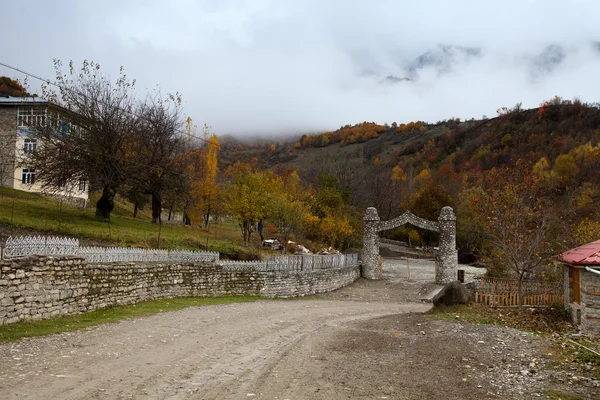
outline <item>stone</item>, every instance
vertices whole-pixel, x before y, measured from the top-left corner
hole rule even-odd
[[[370,207],[365,211],[362,256],[362,276],[367,279],[379,279],[379,263],[380,259],[379,250],[379,232],[396,228],[408,223],[414,226],[440,233],[440,250],[439,261],[435,281],[439,284],[446,284],[455,279],[458,262],[458,253],[456,249],[456,217],[451,207],[443,207],[441,211],[437,222],[425,220],[416,216],[409,211],[394,219],[386,221],[380,221],[376,208]]]
[[[458,281],[454,281],[449,283],[434,297],[432,301],[435,306],[445,305],[447,306],[457,304],[466,304],[470,301],[470,296],[469,292],[465,286]]]

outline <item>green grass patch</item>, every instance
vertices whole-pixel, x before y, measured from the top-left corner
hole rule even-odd
[[[117,201],[109,223],[96,218],[94,205],[97,195],[93,195],[88,208],[84,209],[60,203],[37,194],[4,188],[0,188],[0,224],[6,236],[10,234],[49,234],[75,237],[93,244],[170,249],[202,249],[219,252],[232,258],[237,258],[242,253],[242,259],[253,259],[260,250],[260,240],[257,234],[253,235],[254,242],[248,247],[243,246],[241,233],[236,221],[221,223],[212,225],[209,232],[202,228],[199,220],[194,226],[186,226],[182,224],[152,224],[148,212],[141,212],[138,218],[132,218],[132,207],[125,201]]]
[[[560,391],[554,390],[545,390],[541,392],[541,393],[545,395],[549,398],[555,400],[581,400],[581,397]]]
[[[230,296],[228,297],[189,297],[146,301],[130,305],[114,306],[78,315],[63,316],[41,321],[26,321],[0,326],[0,342],[15,341],[28,337],[41,336],[77,330],[106,323],[115,322],[128,318],[148,316],[162,312],[179,310],[188,307],[192,307],[266,300],[264,298],[253,296]]]
[[[569,321],[565,312],[560,308],[526,308],[522,309],[514,308],[492,308],[474,303],[466,305],[457,305],[446,307],[435,307],[428,311],[427,315],[434,319],[461,321],[472,323],[495,325],[509,327],[524,331],[535,333],[541,335],[549,335],[555,333],[560,334],[574,332],[574,327]]]

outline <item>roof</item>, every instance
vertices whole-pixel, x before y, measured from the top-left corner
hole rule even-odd
[[[600,265],[600,240],[566,251],[559,256],[559,259],[572,265]]]
[[[0,96],[0,106],[5,105],[11,105],[34,104],[48,104],[48,101],[38,97],[20,97],[4,96]]]

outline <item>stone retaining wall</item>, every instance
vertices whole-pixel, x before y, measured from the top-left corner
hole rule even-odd
[[[224,270],[214,263],[127,263],[89,264],[83,259],[74,257],[59,257],[33,256],[27,258],[0,262],[0,324],[8,324],[23,320],[34,320],[45,319],[60,315],[77,314],[119,304],[130,304],[146,300],[190,296],[258,295],[268,297],[292,297],[309,295],[331,291],[349,284],[360,276],[360,266],[318,270],[307,272],[266,272],[249,270],[239,271]]]

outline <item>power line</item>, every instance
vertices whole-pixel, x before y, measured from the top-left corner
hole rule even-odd
[[[0,61],[0,65],[11,70],[15,71],[40,81],[58,88],[61,90],[66,90],[76,94],[83,97],[87,99],[86,95],[73,89],[68,87],[62,86],[56,83],[32,73],[23,70]],[[186,131],[179,130],[175,133],[184,134],[187,136],[192,137],[208,144],[211,145],[210,140],[192,134]],[[127,113],[135,117],[149,121],[149,119],[130,110],[127,110],[123,108],[111,106]],[[102,104],[107,105],[107,103],[97,100],[97,102]]]
[[[66,90],[81,96],[88,101],[88,98],[85,94],[68,87],[62,86],[53,82],[48,79],[43,78],[37,75],[23,70],[0,61],[0,66],[7,68],[58,88],[61,90]],[[128,110],[121,107],[115,107],[111,105],[107,105],[109,106],[120,110],[134,117],[151,122],[151,120],[143,115],[137,114],[131,110]],[[192,137],[208,144],[209,145],[214,145],[210,140],[194,135],[187,131],[177,130],[174,133],[183,134],[189,137]],[[167,174],[196,180],[196,177],[191,174],[187,174],[178,172],[174,172],[166,170]],[[129,165],[146,168],[162,170],[161,166],[151,166],[129,162]],[[89,153],[106,157],[113,159],[118,159],[117,156],[91,151],[88,148],[87,152]],[[98,103],[106,105],[108,103],[97,100]],[[75,151],[71,151],[71,153],[75,153]]]

